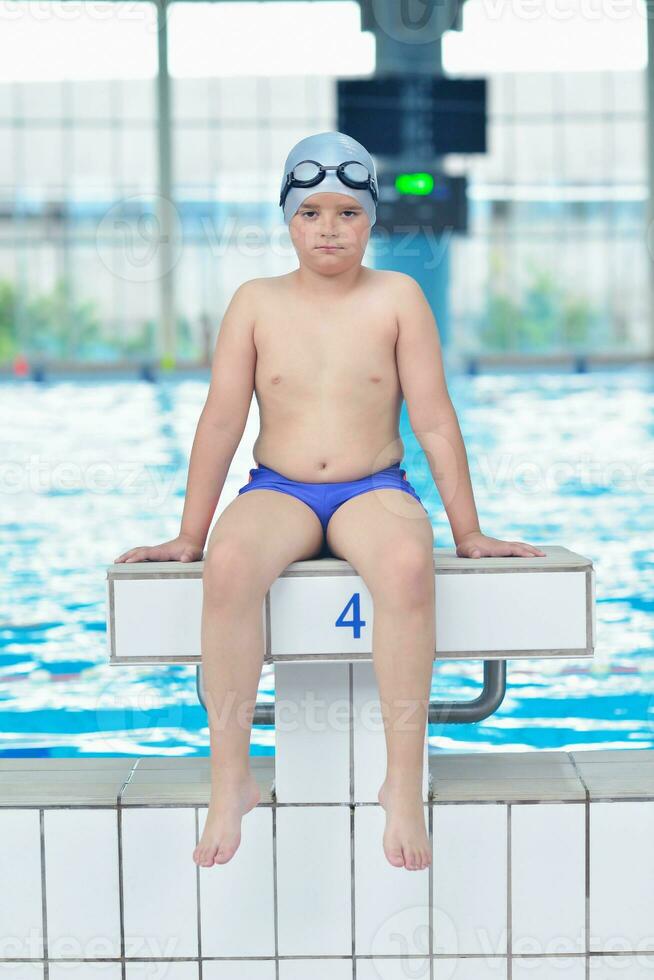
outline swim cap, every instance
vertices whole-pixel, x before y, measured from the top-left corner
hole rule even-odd
[[[349,160],[354,160],[364,165],[374,180],[377,188],[377,180],[374,161],[363,145],[348,135],[337,131],[330,131],[312,135],[299,141],[288,154],[284,167],[284,172],[280,188],[280,196],[285,186],[287,176],[296,165],[305,160],[313,160],[323,165],[337,165]],[[333,192],[349,195],[358,201],[368,215],[371,227],[376,223],[376,206],[369,189],[349,187],[337,176],[336,171],[328,171],[319,183],[308,187],[290,187],[283,206],[284,221],[288,225],[303,201],[314,193]]]

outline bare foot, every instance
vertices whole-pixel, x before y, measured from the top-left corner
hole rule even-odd
[[[212,776],[211,800],[201,838],[193,853],[193,859],[200,867],[210,867],[214,864],[225,864],[232,858],[240,843],[241,837],[241,818],[260,802],[260,792],[257,784],[251,774],[247,774],[242,777],[226,776],[221,774]]]
[[[431,848],[425,824],[424,803],[422,799],[422,779],[415,780],[404,777],[390,779],[388,774],[378,793],[378,799],[386,813],[386,824],[383,839],[383,848],[389,862],[396,867],[404,867],[408,870],[422,870],[431,864]]]

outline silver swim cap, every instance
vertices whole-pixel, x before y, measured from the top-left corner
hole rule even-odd
[[[292,148],[286,159],[280,190],[280,199],[286,185],[288,175],[295,166],[304,160],[313,160],[324,166],[334,166],[352,160],[364,165],[374,182],[377,192],[377,180],[374,161],[363,145],[348,135],[337,131],[329,131],[312,135],[301,140]],[[358,201],[368,215],[371,227],[376,223],[376,205],[369,188],[350,187],[341,180],[335,170],[326,173],[320,182],[312,186],[298,187],[290,186],[283,205],[284,222],[288,225],[303,201],[314,193],[333,192],[349,195]]]

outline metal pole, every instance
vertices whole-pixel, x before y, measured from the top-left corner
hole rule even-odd
[[[429,724],[442,723],[471,723],[483,720],[499,708],[506,692],[506,660],[484,660],[483,665],[483,686],[480,695],[471,701],[430,701],[428,719]],[[275,725],[275,702],[257,702],[253,714],[253,724],[271,726]],[[196,667],[196,689],[200,703],[206,711],[202,673],[202,667],[200,663]]]
[[[172,363],[176,353],[176,324],[174,266],[172,255],[174,244],[172,169],[172,137],[170,83],[168,66],[167,0],[157,0],[158,54],[157,98],[158,182],[157,215],[159,226],[159,256],[160,268],[159,291],[160,319],[159,346],[158,355],[166,363]]]
[[[654,308],[654,25],[652,21],[654,14],[654,0],[647,0],[646,7],[648,61],[646,70],[647,74],[647,117],[646,121],[647,135],[647,188],[646,227],[645,231],[646,243],[646,257],[648,265],[647,282],[648,286],[647,291],[648,354],[652,354],[654,350],[654,328],[653,324]]]

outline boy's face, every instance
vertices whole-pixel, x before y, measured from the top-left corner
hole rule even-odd
[[[368,216],[357,200],[349,195],[333,192],[318,192],[306,197],[289,223],[289,232],[300,262],[326,274],[339,271],[361,262],[369,237],[371,228]],[[331,251],[320,247],[326,245],[338,246]]]

